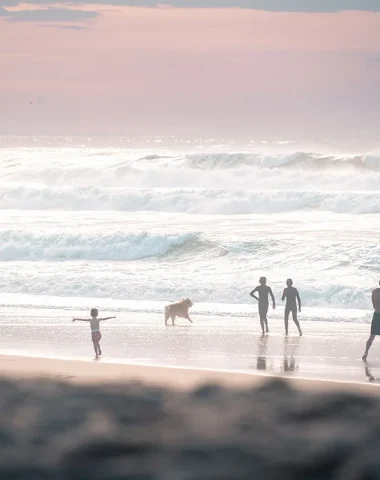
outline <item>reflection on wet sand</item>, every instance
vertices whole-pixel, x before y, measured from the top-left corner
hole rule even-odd
[[[380,381],[380,378],[378,377],[373,376],[370,369],[369,365],[365,362],[364,363],[365,374],[369,380],[370,381]]]
[[[268,335],[262,335],[259,339],[258,351],[257,362],[257,370],[267,370],[267,355],[268,339]]]
[[[279,370],[288,374],[293,372],[299,369],[299,366],[297,362],[297,352],[301,341],[301,337],[290,337],[286,336],[284,339],[283,356],[283,364],[279,366]],[[256,365],[256,369],[260,371],[274,370],[272,361],[268,366],[268,357],[267,353],[268,349],[269,335],[263,335],[258,338],[257,352]]]
[[[283,369],[285,373],[291,373],[299,369],[299,365],[297,365],[295,360],[297,351],[300,345],[301,337],[297,337],[289,338],[288,336],[284,336],[284,350],[283,365]]]

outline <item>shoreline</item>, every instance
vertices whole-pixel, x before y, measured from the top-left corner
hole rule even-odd
[[[157,367],[180,369],[183,373],[194,370],[236,375],[263,375],[293,378],[337,381],[341,382],[366,383],[369,376],[380,377],[380,346],[377,341],[371,351],[367,370],[361,359],[365,343],[368,338],[368,325],[347,323],[347,324],[315,322],[306,327],[306,334],[300,338],[292,329],[288,337],[284,336],[282,322],[273,322],[270,335],[263,337],[256,331],[257,323],[235,318],[221,321],[219,317],[211,317],[207,322],[200,318],[193,325],[180,324],[175,328],[158,325],[153,314],[129,314],[128,324],[120,320],[105,322],[102,343],[102,348],[105,355],[97,364],[101,369],[113,367],[113,371],[124,366]],[[45,364],[55,360],[78,361],[80,365],[93,363],[93,347],[88,326],[76,325],[66,321],[67,311],[61,310],[56,312],[12,309],[0,309],[1,345],[1,354],[10,358],[46,359]]]
[[[177,390],[190,390],[206,384],[214,384],[228,388],[247,389],[261,386],[275,379],[279,379],[300,390],[324,391],[342,391],[380,395],[380,384],[349,381],[338,381],[307,378],[302,378],[224,370],[190,368],[186,367],[149,365],[126,363],[118,363],[84,360],[55,359],[39,357],[34,357],[0,354],[0,376],[14,381],[21,380],[47,380],[62,381],[77,384],[105,384],[136,383],[152,386],[169,388]]]

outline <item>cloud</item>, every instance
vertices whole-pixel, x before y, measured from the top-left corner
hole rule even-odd
[[[242,8],[265,11],[288,12],[303,12],[307,13],[328,12],[336,12],[348,10],[380,12],[380,0],[60,0],[59,5],[106,5],[144,7],[156,8],[163,5],[179,8]],[[23,0],[22,3],[41,5],[51,5],[53,0]],[[16,0],[0,0],[0,6],[9,6],[21,3]]]
[[[348,10],[380,12],[380,0],[60,0],[56,0],[58,7],[54,7],[54,0],[0,0],[0,16],[10,22],[83,22],[94,19],[102,13],[95,11],[97,5],[104,5],[153,8],[167,7],[178,8],[235,8],[277,12],[290,12],[321,13],[338,12]],[[3,7],[14,7],[23,4],[29,4],[38,8],[30,10],[8,10]],[[81,10],[72,6],[94,6],[93,10]],[[65,29],[76,29],[83,28],[70,25],[60,25]],[[51,27],[59,25],[49,23]]]
[[[54,21],[63,22],[79,22],[93,19],[99,16],[99,13],[94,11],[87,11],[75,9],[55,8],[45,8],[41,9],[28,10],[14,11],[6,11],[5,17],[7,21],[12,22],[50,22]]]
[[[171,4],[176,7],[195,8],[210,8],[214,7],[227,8],[246,8],[264,11],[291,12],[335,12],[347,10],[380,11],[380,0],[171,0]]]
[[[78,31],[87,30],[87,27],[86,27],[82,25],[61,25],[54,23],[50,24],[43,24],[40,26],[50,28],[55,28],[67,30],[73,30]]]
[[[372,56],[371,56],[366,59],[367,64],[372,67],[379,67],[380,65],[380,56],[376,55]]]

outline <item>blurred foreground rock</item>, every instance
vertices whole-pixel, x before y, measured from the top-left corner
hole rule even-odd
[[[0,476],[6,480],[41,480],[45,479],[96,480],[185,480],[335,479],[339,480],[380,479],[380,400],[376,397],[343,393],[307,393],[292,389],[279,379],[261,388],[243,391],[229,390],[212,386],[205,386],[191,393],[179,392],[136,385],[91,387],[51,382],[0,382]]]

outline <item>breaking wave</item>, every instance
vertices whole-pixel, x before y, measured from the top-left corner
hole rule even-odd
[[[271,154],[239,153],[192,154],[182,158],[183,164],[193,168],[211,169],[236,168],[249,166],[253,166],[261,168],[281,168],[314,169],[327,169],[331,168],[338,169],[350,168],[380,171],[380,155],[367,154],[347,156],[324,155],[304,152],[297,152],[289,154]]]
[[[187,244],[191,247],[197,240],[196,234],[165,235],[154,235],[146,233],[132,234],[97,235],[49,234],[38,235],[26,232],[4,231],[0,233],[0,261],[35,261],[42,260],[49,261],[78,260],[123,261],[140,260],[146,258],[164,255]]]
[[[279,213],[306,210],[316,210],[343,213],[363,214],[368,213],[380,213],[380,196],[378,192],[336,192],[273,190],[265,191],[234,189],[120,189],[84,188],[79,187],[63,189],[58,188],[18,187],[0,187],[0,209],[41,210],[49,209],[66,210],[109,210],[131,212],[139,212],[143,211],[230,215],[241,214]]]

